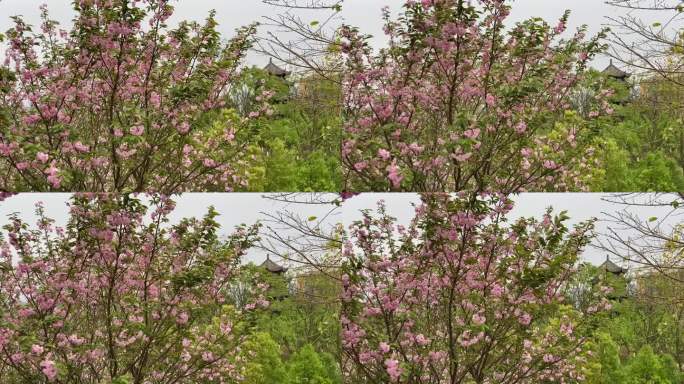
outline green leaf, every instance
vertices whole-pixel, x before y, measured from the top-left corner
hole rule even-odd
[[[125,375],[127,376],[123,376],[115,378],[112,380],[112,384],[128,384],[131,382],[131,378],[130,375]]]

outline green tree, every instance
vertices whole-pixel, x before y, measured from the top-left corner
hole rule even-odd
[[[619,353],[619,347],[609,335],[605,333],[597,333],[594,338],[589,344],[589,347],[592,352],[592,357],[588,363],[587,384],[612,384],[623,383],[626,377],[621,361]]]
[[[628,378],[625,383],[630,384],[675,384],[680,382],[681,376],[672,357],[668,355],[660,356],[656,354],[650,346],[644,346],[639,351],[635,357],[629,361],[625,368],[626,373]]]
[[[231,291],[230,299],[240,308],[240,304],[254,301],[253,286],[263,284],[269,286],[263,294],[269,302],[268,308],[252,317],[250,323],[256,333],[250,340],[247,356],[249,360],[255,362],[249,366],[249,383],[336,384],[341,383],[341,369],[339,363],[339,325],[338,321],[339,311],[335,300],[339,289],[335,280],[311,271],[299,270],[293,277],[286,274],[274,274],[259,266],[250,264],[243,269],[238,281]],[[267,381],[269,375],[279,376],[281,381]]]
[[[272,92],[273,96],[269,100],[273,113],[267,118],[261,119],[256,123],[254,143],[249,149],[252,160],[248,167],[250,191],[340,191],[341,185],[339,154],[339,141],[341,125],[340,108],[340,87],[334,81],[312,74],[300,75],[290,81],[271,75],[259,68],[246,69],[238,86],[234,88],[229,96],[230,104],[245,117],[260,105],[262,92]]]
[[[290,358],[288,366],[289,380],[288,384],[332,384],[338,382],[330,377],[330,372],[321,357],[309,343],[298,351]]]
[[[262,332],[258,332],[251,336],[245,344],[244,358],[248,361],[244,374],[244,384],[283,383],[287,383],[287,370],[281,358],[281,353],[280,346],[273,340],[269,334]]]

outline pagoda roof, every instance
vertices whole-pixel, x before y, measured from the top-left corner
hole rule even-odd
[[[620,79],[624,79],[628,78],[632,75],[631,74],[620,69],[614,65],[612,59],[611,59],[609,65],[601,72],[604,74],[608,76]]]
[[[286,76],[290,74],[290,72],[274,64],[272,58],[270,58],[269,61],[268,65],[264,67],[264,70],[268,72],[270,74],[276,76],[282,77]]]
[[[270,259],[270,255],[267,255],[267,258],[260,266],[273,273],[283,273],[285,272],[289,269],[274,262]]]
[[[606,260],[603,264],[601,264],[600,268],[603,269],[608,272],[615,274],[622,274],[627,272],[628,270],[617,265],[610,260],[609,255],[608,257],[607,255]]]

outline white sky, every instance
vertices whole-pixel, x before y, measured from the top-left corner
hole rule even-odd
[[[546,211],[551,206],[556,214],[566,210],[570,218],[565,224],[572,226],[593,218],[599,219],[595,228],[597,233],[606,233],[609,227],[627,235],[631,234],[610,223],[606,214],[614,214],[625,209],[641,217],[645,220],[652,217],[663,219],[662,228],[669,228],[681,222],[682,216],[674,216],[664,219],[672,209],[667,207],[629,207],[609,201],[616,201],[609,194],[595,193],[523,193],[512,198],[516,204],[508,217],[510,223],[521,217],[531,217],[540,218]],[[403,194],[374,193],[357,196],[347,201],[342,212],[342,220],[346,226],[361,218],[360,210],[376,208],[378,200],[384,200],[390,216],[397,218],[398,223],[407,225],[414,216],[414,204],[419,203],[420,199],[418,195],[409,193]],[[605,260],[606,254],[602,251],[588,246],[583,254],[584,259],[595,264],[600,264]],[[665,196],[660,200],[669,201]],[[613,256],[613,262],[619,263]]]
[[[304,204],[287,204],[265,198],[263,194],[217,193],[188,193],[174,199],[178,205],[170,218],[172,223],[185,217],[202,216],[209,206],[214,206],[220,214],[218,220],[222,226],[221,232],[224,236],[231,232],[233,227],[242,223],[249,224],[266,219],[264,213],[275,213],[279,210],[286,209],[304,218],[312,216],[322,217],[331,210],[331,206]],[[569,225],[573,225],[591,218],[599,219],[596,230],[600,233],[605,231],[609,224],[604,213],[614,213],[626,207],[605,200],[611,195],[595,193],[588,194],[568,193],[524,193],[513,198],[516,204],[509,218],[511,222],[520,217],[541,217],[547,207],[553,206],[555,212],[566,210],[570,216]],[[348,200],[323,224],[332,225],[340,221],[347,227],[361,216],[360,209],[375,209],[379,200],[384,200],[390,215],[396,217],[401,224],[408,224],[415,212],[412,204],[421,201],[416,194],[359,194]],[[0,227],[7,223],[7,216],[13,212],[18,212],[23,220],[34,224],[36,217],[34,213],[36,203],[42,201],[45,205],[47,216],[55,219],[57,225],[65,225],[68,215],[68,210],[65,204],[69,199],[70,194],[32,194],[28,193],[14,196],[0,203]],[[642,207],[629,209],[645,219],[652,217],[664,217],[670,210],[665,208]],[[605,260],[605,254],[589,246],[583,256],[585,260],[598,264]],[[259,250],[252,250],[245,260],[259,263],[265,259],[265,254]],[[674,217],[664,223],[665,228],[681,221],[681,217]]]
[[[293,205],[265,198],[263,194],[253,193],[187,193],[172,198],[176,203],[176,208],[169,217],[171,225],[178,222],[183,218],[194,217],[202,217],[207,211],[210,206],[214,207],[220,215],[217,220],[221,225],[220,235],[224,237],[232,233],[234,228],[241,224],[251,225],[269,219],[264,214],[287,210],[295,213],[304,218],[315,216],[322,218],[331,210],[331,206],[304,204]],[[41,201],[44,205],[46,216],[55,220],[56,226],[63,226],[67,224],[69,210],[66,204],[69,200],[71,195],[67,193],[23,193],[12,197],[0,203],[0,228],[8,223],[8,215],[18,213],[20,218],[27,223],[34,224],[37,218],[35,214],[35,204]],[[260,263],[266,258],[266,254],[260,249],[252,248],[244,260]],[[331,215],[322,225],[333,225],[341,220],[338,215]]]
[[[604,4],[603,0],[516,0],[513,5],[513,9],[510,21],[514,22],[533,17],[541,17],[553,25],[567,8],[573,12],[570,21],[568,30],[572,31],[581,24],[590,25],[590,34],[594,34],[600,30],[607,21],[604,16],[616,16],[619,10]],[[254,21],[264,22],[263,16],[276,16],[282,9],[264,4],[259,0],[178,0],[173,3],[177,7],[172,23],[182,19],[202,20],[211,9],[216,9],[219,29],[226,36],[231,36],[236,28]],[[382,44],[385,40],[383,36],[381,20],[381,8],[388,5],[395,13],[401,10],[402,0],[345,0],[341,17],[346,23],[360,27],[362,32],[378,37],[377,44]],[[10,15],[22,15],[33,24],[37,24],[40,4],[47,3],[52,16],[65,26],[69,26],[73,15],[70,0],[0,0],[0,31],[6,31],[11,25]],[[304,20],[323,20],[326,14],[314,12],[300,14]],[[248,64],[262,65],[268,60],[253,53],[247,60]],[[600,58],[594,65],[601,68],[607,64],[607,58]]]

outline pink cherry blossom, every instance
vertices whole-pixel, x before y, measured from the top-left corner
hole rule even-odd
[[[40,355],[44,352],[44,348],[42,346],[35,344],[31,346],[31,351],[33,354]]]
[[[228,112],[227,94],[239,77],[241,62],[253,41],[256,24],[238,29],[233,38],[206,39],[208,35],[218,34],[213,14],[203,23],[191,21],[183,24],[181,33],[174,24],[165,23],[173,14],[173,7],[167,1],[141,0],[123,3],[104,1],[79,1],[76,6],[71,31],[57,31],[46,7],[41,7],[41,28],[32,28],[19,16],[0,50],[5,56],[0,72],[6,71],[13,79],[0,101],[0,109],[13,111],[0,139],[0,168],[9,175],[0,180],[0,190],[50,191],[55,190],[116,192],[137,190],[170,193],[191,190],[230,190],[245,188],[252,154],[246,151],[250,144],[232,139],[252,140],[254,135],[237,135],[252,124],[248,115],[233,118]],[[269,114],[269,92],[265,90],[253,108],[256,115]],[[210,155],[216,161],[215,165],[204,167],[202,161]],[[44,172],[47,163],[60,172]],[[192,151],[183,154],[184,146],[192,146]]]
[[[244,346],[247,330],[233,324],[244,324],[250,310],[258,311],[267,304],[265,293],[268,286],[255,283],[245,287],[249,300],[228,310],[225,304],[235,277],[243,272],[241,259],[256,239],[257,227],[242,226],[222,241],[213,210],[202,218],[189,218],[181,224],[169,225],[169,215],[173,214],[174,202],[164,196],[146,195],[147,202],[139,201],[135,195],[99,194],[76,194],[69,205],[70,222],[79,223],[79,227],[58,228],[40,205],[35,208],[39,218],[37,228],[13,216],[0,239],[0,257],[7,268],[0,269],[0,295],[3,299],[3,309],[0,313],[0,364],[4,374],[13,377],[32,377],[41,382],[91,382],[110,375],[124,377],[134,370],[142,382],[156,382],[156,372],[165,372],[165,379],[178,382],[232,382],[245,367],[239,352]],[[156,356],[142,366],[135,362],[146,353]],[[15,264],[7,261],[20,252],[26,257]],[[195,279],[190,274],[201,271],[202,279]],[[181,368],[169,371],[168,367],[176,365]],[[25,244],[14,241],[19,238],[26,239]]]
[[[523,218],[509,224],[506,217],[513,207],[511,200],[500,194],[463,192],[457,195],[425,193],[409,228],[401,227],[389,216],[383,203],[378,204],[378,213],[365,211],[362,218],[350,226],[343,252],[344,259],[341,300],[342,304],[342,346],[349,379],[364,382],[396,382],[415,384],[449,382],[454,377],[475,381],[471,372],[479,372],[478,381],[496,383],[503,375],[513,382],[569,382],[581,372],[582,346],[587,325],[577,321],[583,315],[578,310],[571,319],[563,307],[564,296],[557,289],[569,282],[578,264],[581,250],[589,241],[592,222],[579,224],[572,230],[565,227],[565,217],[554,218],[550,211],[539,220]],[[594,287],[585,313],[603,310],[606,301],[599,287]],[[554,366],[544,363],[544,356],[554,350]],[[403,372],[422,372],[403,381]],[[504,357],[508,363],[503,367],[494,361]],[[548,238],[558,239],[560,244],[549,245]],[[543,281],[530,276],[545,276]],[[497,333],[496,329],[506,329],[505,333]],[[570,254],[558,249],[572,249]],[[528,339],[533,334],[534,344]]]
[[[525,122],[519,122],[515,127],[515,129],[516,133],[521,134],[522,134],[527,131],[528,126],[527,125]]]
[[[180,133],[185,134],[189,132],[190,130],[190,125],[188,122],[184,122],[179,126],[178,130]]]
[[[399,363],[397,360],[393,359],[389,359],[385,361],[385,363],[386,369],[391,381],[394,382],[398,381],[398,380],[401,375],[402,371],[401,367],[399,367]]]
[[[393,188],[399,188],[403,179],[403,175],[400,174],[400,170],[398,166],[397,167],[396,162],[394,162],[387,168],[388,174],[388,178],[392,184]]]
[[[382,149],[382,148],[378,150],[378,155],[382,160],[387,161],[389,160],[391,156],[390,152],[385,149]]]
[[[54,382],[57,377],[57,370],[53,361],[51,360],[44,360],[40,362],[40,367],[42,372],[47,378],[49,382]]]
[[[137,125],[130,128],[130,133],[135,136],[139,136],[143,135],[144,131],[144,126],[140,125]]]
[[[178,316],[176,322],[181,325],[187,324],[189,319],[189,315],[185,312],[181,312]]]
[[[556,27],[544,22],[534,32],[527,23],[518,24],[510,30],[499,26],[509,24],[510,5],[504,1],[477,0],[469,2],[407,0],[400,18],[385,12],[385,29],[389,47],[380,51],[373,50],[362,31],[347,25],[340,30],[341,46],[345,61],[343,84],[345,118],[343,135],[342,158],[349,188],[360,191],[391,191],[400,190],[433,192],[481,189],[514,192],[545,189],[560,190],[584,188],[583,167],[592,145],[576,139],[590,133],[583,121],[578,123],[574,141],[567,141],[568,135],[558,134],[568,119],[573,87],[577,86],[586,75],[586,62],[601,50],[598,38],[585,39],[584,29],[567,38],[560,38],[570,15],[565,13]],[[387,176],[387,162],[396,158],[405,181],[400,185]],[[532,35],[536,38],[524,44],[533,44],[521,50],[521,36]],[[548,168],[543,165],[548,159],[564,166]],[[536,148],[525,158],[519,148]]]
[[[36,159],[39,161],[43,163],[45,163],[48,161],[49,157],[46,153],[40,152],[38,154],[37,152]]]

